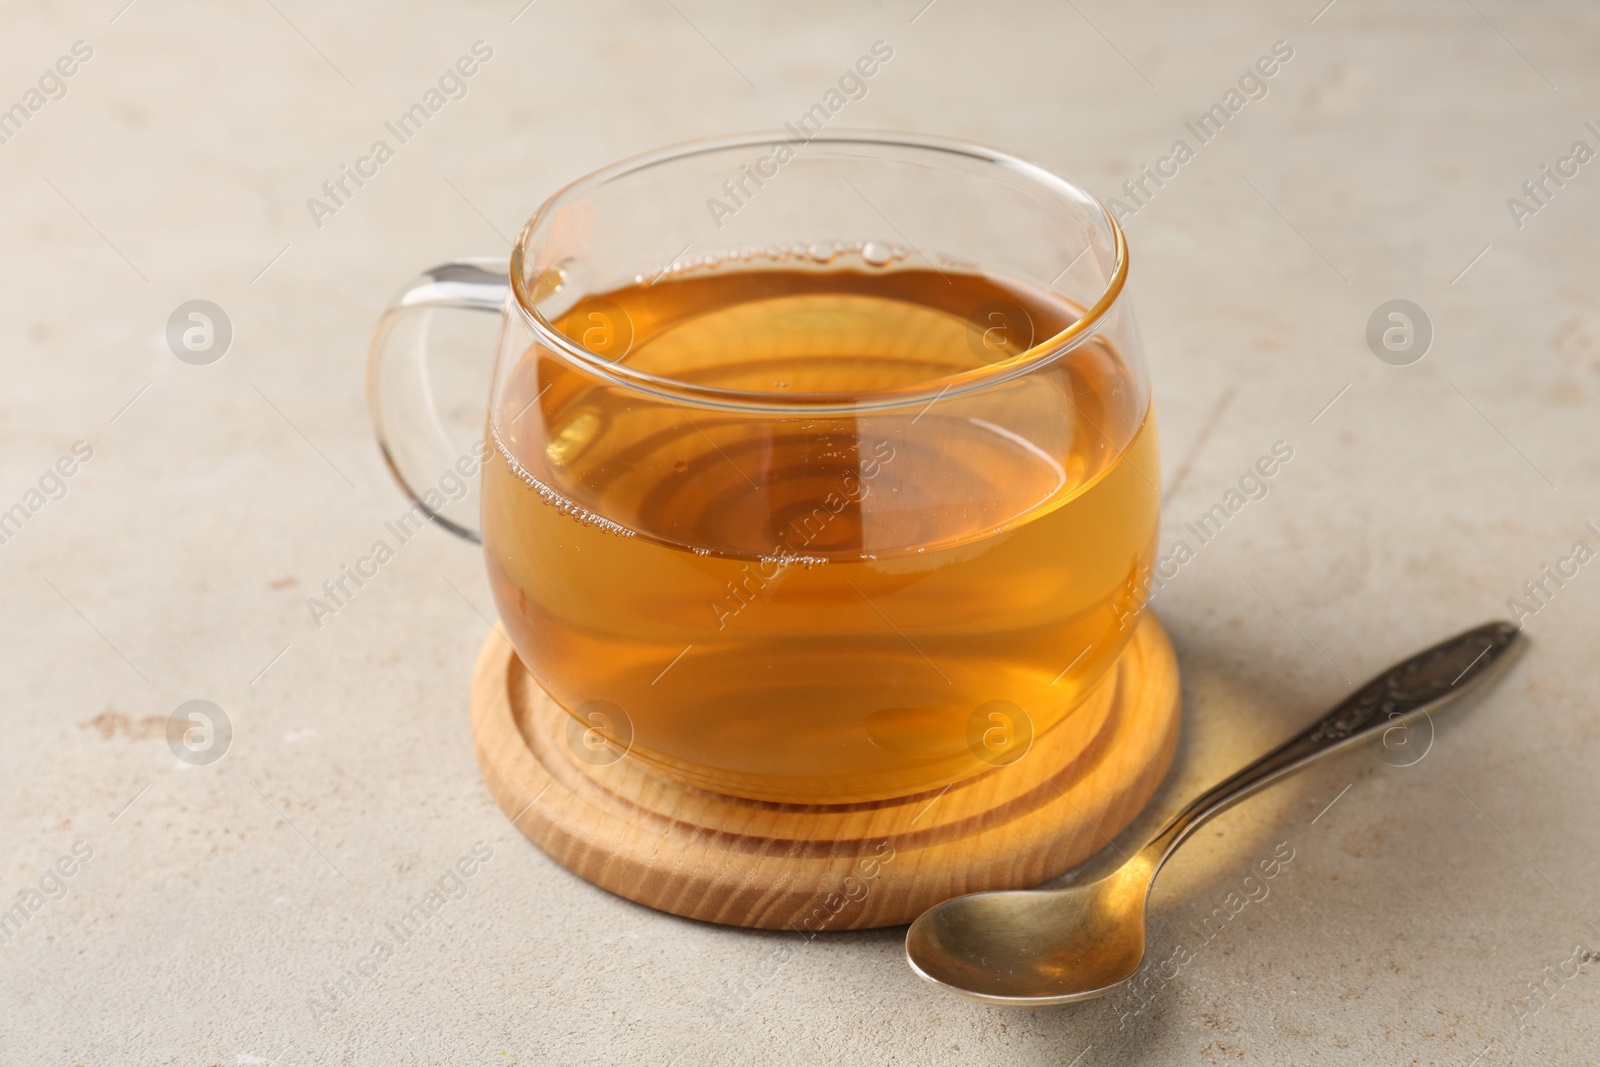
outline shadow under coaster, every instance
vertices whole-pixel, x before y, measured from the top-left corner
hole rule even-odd
[[[652,908],[714,923],[766,929],[849,930],[905,924],[944,899],[976,891],[1032,887],[1057,876],[1098,851],[1139,813],[1166,772],[1176,747],[1180,716],[1179,677],[1172,645],[1154,614],[1146,613],[1125,650],[1075,712],[1038,738],[1023,758],[939,790],[883,801],[835,805],[782,804],[733,797],[674,782],[627,758],[596,767],[577,758],[567,744],[568,714],[541,689],[498,629],[491,631],[478,655],[470,699],[472,731],[482,774],[497,803],[523,834],[564,867],[597,886]]]

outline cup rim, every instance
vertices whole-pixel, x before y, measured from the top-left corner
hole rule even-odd
[[[567,183],[544,202],[519,232],[509,259],[509,280],[514,302],[540,343],[576,363],[581,369],[623,389],[664,400],[727,410],[827,414],[904,406],[964,394],[1017,378],[1061,358],[1092,336],[1125,287],[1128,271],[1128,246],[1121,226],[1103,201],[1083,187],[1042,166],[1003,151],[951,138],[895,131],[843,128],[801,137],[786,130],[756,131],[680,142],[628,157]],[[1113,271],[1099,296],[1076,321],[1049,338],[994,364],[912,384],[850,394],[828,393],[775,394],[700,385],[614,363],[567,338],[537,310],[524,280],[524,249],[539,228],[565,202],[593,188],[664,163],[731,149],[788,144],[797,148],[815,144],[876,145],[937,150],[992,163],[1020,173],[1053,192],[1093,203],[1111,236],[1116,257]]]

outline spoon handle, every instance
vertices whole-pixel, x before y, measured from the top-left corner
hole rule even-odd
[[[1260,789],[1319,758],[1409,722],[1464,695],[1495,674],[1494,669],[1519,642],[1520,629],[1506,622],[1493,622],[1476,627],[1425,650],[1379,674],[1313,725],[1204,793],[1182,810],[1140,851],[1140,858],[1150,865],[1151,876],[1186,837],[1212,817]]]

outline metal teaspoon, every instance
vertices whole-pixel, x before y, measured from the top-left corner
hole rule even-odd
[[[908,928],[905,951],[912,970],[933,983],[976,1000],[1004,1006],[1043,1006],[1089,999],[1109,993],[1133,977],[1143,960],[1146,944],[1146,908],[1150,889],[1161,866],[1190,834],[1214,816],[1263,787],[1323,757],[1445,706],[1494,677],[1521,643],[1518,628],[1506,622],[1493,622],[1474,628],[1411,657],[1372,679],[1319,721],[1195,799],[1114,873],[1091,883],[1058,889],[982,892],[954,898],[928,910]]]

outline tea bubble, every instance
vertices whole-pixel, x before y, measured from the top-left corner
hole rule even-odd
[[[894,256],[892,248],[886,244],[874,241],[869,241],[862,247],[861,254],[864,261],[873,266],[884,266],[893,260]]]
[[[809,258],[818,263],[828,263],[834,260],[837,255],[837,248],[832,242],[818,241],[810,244],[805,252]]]

